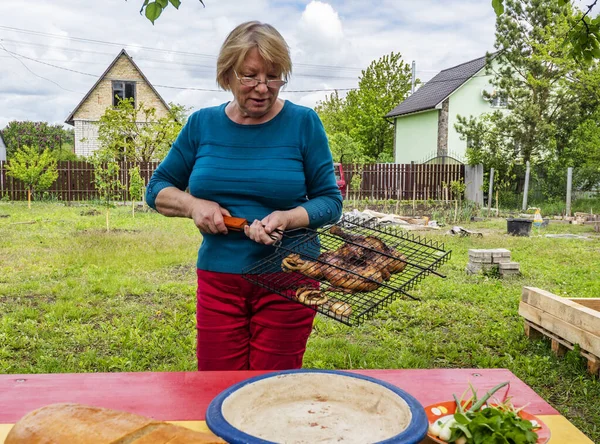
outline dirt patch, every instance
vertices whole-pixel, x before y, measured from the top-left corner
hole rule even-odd
[[[0,304],[9,303],[22,303],[24,302],[28,305],[37,305],[56,302],[56,297],[47,295],[23,295],[21,296],[0,296]]]
[[[97,235],[102,234],[106,235],[119,234],[136,234],[141,233],[141,230],[133,229],[118,229],[111,229],[107,233],[106,229],[87,229],[81,230],[75,233],[77,235]]]
[[[101,212],[96,209],[90,209],[92,210],[82,211],[81,210],[80,215],[83,216],[97,216],[101,214]]]
[[[184,264],[182,265],[178,265],[169,269],[168,274],[175,278],[190,278],[194,279],[196,274],[196,264]]]

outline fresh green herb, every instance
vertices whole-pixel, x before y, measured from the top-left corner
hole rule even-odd
[[[536,444],[538,437],[532,423],[518,415],[520,409],[516,409],[511,403],[510,398],[500,403],[493,405],[486,405],[487,401],[500,389],[510,383],[505,382],[488,391],[482,398],[478,399],[476,389],[470,384],[471,397],[463,402],[464,392],[460,400],[453,394],[456,405],[456,411],[454,416],[445,421],[437,421],[430,425],[429,432],[447,442],[459,444]]]
[[[475,412],[470,411],[464,414],[458,413],[454,415],[455,422],[450,428],[451,433],[448,442],[463,442],[467,444],[475,443],[476,444],[498,443],[515,444],[536,444],[538,436],[533,430],[534,426],[531,422],[518,416],[514,411],[497,408],[496,406],[490,406]],[[467,438],[461,441],[461,437]]]

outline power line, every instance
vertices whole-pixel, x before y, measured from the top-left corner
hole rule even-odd
[[[98,75],[71,69],[48,63],[10,51],[0,44],[0,45],[4,51],[15,56],[17,56],[39,63],[59,69],[79,74],[97,78],[99,77]],[[347,91],[358,89],[359,88],[328,88],[326,89],[296,90],[282,90],[282,92],[293,93],[322,92]],[[190,90],[212,92],[227,92],[219,89],[214,89],[190,87],[182,87],[167,85],[152,84],[156,87],[181,90]],[[447,79],[435,80],[431,80],[422,84],[421,88],[428,84],[449,82],[459,80],[465,80],[476,77],[491,77],[491,74],[486,74],[484,75],[479,75],[456,77]],[[50,81],[63,89],[67,90],[50,79],[44,79]],[[22,63],[17,57],[14,57]],[[117,79],[108,79],[111,80],[119,80]],[[38,75],[32,72],[36,76]],[[68,90],[66,91],[75,92]]]
[[[15,32],[39,36],[56,38],[57,39],[70,40],[87,43],[124,47],[135,48],[162,53],[201,57],[214,59],[218,59],[216,55],[198,53],[182,51],[154,48],[140,45],[111,42],[102,40],[65,36],[20,28],[6,26],[0,25],[0,29]],[[361,71],[362,68],[342,66],[295,63],[294,66],[302,66],[323,69],[337,69]]]
[[[92,77],[98,78],[98,75],[71,69],[48,63],[8,50],[0,43],[0,47],[6,52],[16,59],[33,74],[43,79],[51,82],[63,89],[70,92],[75,92],[62,87],[61,85],[49,79],[39,76],[29,69],[17,56],[31,61],[49,66],[54,68]],[[219,89],[200,88],[192,87],[181,87],[169,85],[165,85],[153,84],[153,86],[171,89],[184,90],[190,90],[210,92],[226,92]],[[442,83],[459,80],[465,80],[476,77],[491,77],[491,74],[482,75],[465,76],[446,79],[432,80],[423,83],[421,86],[422,87],[428,84],[437,83]],[[329,88],[325,89],[297,90],[281,91],[287,93],[325,92],[340,91],[348,91],[357,89],[359,88]],[[115,81],[119,79],[111,79]]]
[[[12,55],[13,59],[14,58],[26,68],[30,73],[39,78],[50,82],[57,86],[63,90],[74,93],[80,94],[82,93],[65,88],[56,82],[52,80],[45,77],[39,75],[34,72],[21,60],[17,57],[15,56],[9,51],[0,43],[0,48]]]
[[[113,53],[100,52],[53,46],[10,39],[0,38],[0,41],[15,43],[19,45],[29,45],[54,49],[58,49],[83,53],[89,53],[105,55],[114,57]],[[341,79],[356,80],[358,77],[340,76],[321,74],[301,73],[295,72],[292,77],[328,78],[326,79]],[[205,65],[192,63],[176,62],[180,66],[184,66],[204,68],[210,69],[213,73],[216,69],[216,65]],[[170,61],[134,56],[133,59],[137,61],[141,60],[146,61],[163,64],[173,65],[174,61]],[[169,71],[179,71],[178,69],[172,68],[168,68],[148,67],[152,69],[159,69]],[[89,62],[81,60],[79,61],[70,61],[70,63],[84,63],[89,64],[94,63],[103,64],[99,62]],[[62,60],[50,60],[46,59],[43,61],[64,61]],[[41,62],[41,59],[36,59]]]
[[[5,48],[0,43],[0,47],[6,52],[10,54],[19,61],[29,70],[17,56],[29,60],[59,69],[64,70],[82,75],[98,78],[98,75],[71,69],[48,63],[10,51]],[[210,92],[229,92],[219,89],[214,89],[190,87],[182,87],[167,85],[153,84],[153,86],[171,89],[184,90],[190,90]],[[331,88],[329,89],[297,90],[282,90],[282,92],[290,93],[313,92],[345,91],[351,90],[357,88]],[[52,80],[43,78],[46,80],[50,81],[63,89],[62,87]],[[118,79],[105,78],[108,80],[120,80]],[[37,76],[42,78],[41,76]]]

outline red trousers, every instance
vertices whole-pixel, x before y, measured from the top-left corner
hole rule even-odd
[[[312,329],[315,311],[247,281],[241,275],[212,272],[197,270],[198,281],[197,294],[197,348],[198,370],[280,370],[301,368],[307,341]]]

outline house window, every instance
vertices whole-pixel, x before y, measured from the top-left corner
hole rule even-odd
[[[135,107],[136,91],[136,83],[131,81],[113,81],[112,86],[113,106],[117,106],[120,100],[132,98],[134,101],[134,105]]]
[[[504,108],[508,106],[508,101],[507,97],[501,95],[496,93],[492,97],[490,102],[490,106],[494,108]]]

